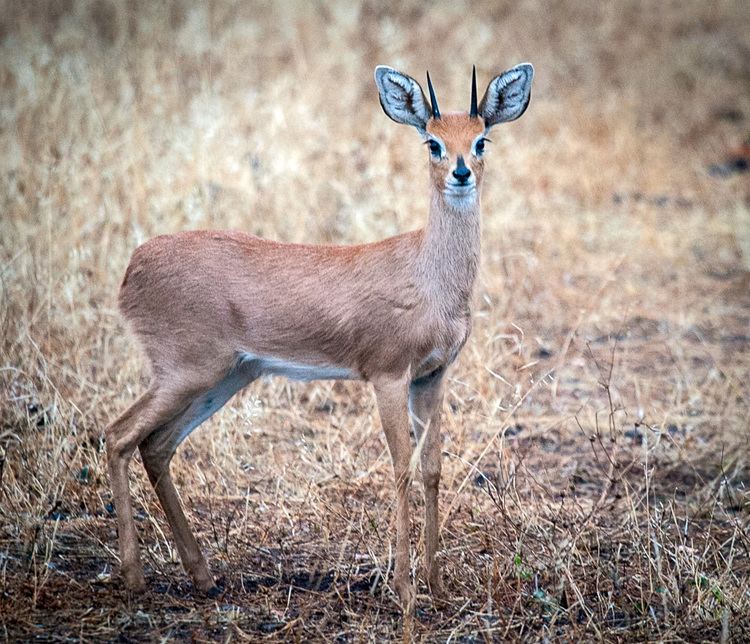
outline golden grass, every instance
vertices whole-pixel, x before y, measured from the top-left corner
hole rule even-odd
[[[169,3],[5,0],[0,11],[0,298],[0,635],[6,639],[139,638],[381,640],[750,640],[749,438],[750,198],[747,175],[716,180],[704,170],[747,134],[750,111],[750,15],[743,3],[432,3]],[[421,77],[429,66],[443,109],[467,109],[471,63],[477,64],[481,85],[499,71],[525,59],[537,67],[531,108],[520,121],[493,132],[484,197],[483,267],[476,289],[474,334],[450,377],[445,409],[442,558],[450,600],[436,607],[422,594],[415,619],[404,623],[387,583],[393,538],[391,469],[369,390],[362,384],[257,382],[188,440],[172,463],[175,479],[225,594],[216,602],[195,596],[178,562],[166,524],[138,462],[131,472],[150,593],[129,598],[116,578],[116,537],[102,447],[102,428],[145,387],[142,365],[115,312],[116,290],[132,249],[155,234],[193,228],[237,228],[283,240],[349,243],[374,240],[422,225],[427,205],[425,154],[415,133],[388,120],[379,108],[371,70],[382,62]]]

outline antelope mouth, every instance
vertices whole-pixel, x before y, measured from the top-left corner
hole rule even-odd
[[[463,183],[448,181],[446,184],[444,191],[444,195],[448,198],[454,200],[466,200],[472,198],[476,195],[476,184],[474,181]]]

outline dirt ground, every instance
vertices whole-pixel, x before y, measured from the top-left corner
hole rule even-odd
[[[160,3],[68,0],[29,3],[5,0],[0,15],[0,637],[10,641],[232,641],[750,641],[750,173],[746,172],[750,123],[750,13],[742,2],[376,3]],[[444,109],[466,109],[472,63],[483,86],[498,72],[526,59],[537,68],[531,106],[520,121],[492,131],[483,198],[483,259],[474,297],[474,333],[449,375],[444,411],[441,559],[448,597],[434,602],[420,580],[415,617],[404,619],[390,585],[394,543],[392,470],[372,395],[365,383],[257,381],[190,437],[172,462],[173,477],[222,593],[213,598],[197,594],[181,567],[169,529],[137,456],[131,467],[131,486],[148,587],[146,594],[129,595],[119,578],[115,513],[107,480],[103,428],[145,389],[149,376],[115,309],[117,288],[134,247],[156,234],[196,228],[237,228],[280,240],[335,243],[372,241],[423,225],[427,207],[426,155],[416,134],[391,122],[381,111],[371,73],[376,64],[391,64],[421,79],[428,66]],[[422,489],[418,477],[412,488],[414,574],[421,572]]]

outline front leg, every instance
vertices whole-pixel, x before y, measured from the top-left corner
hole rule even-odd
[[[441,471],[441,452],[442,442],[440,421],[443,393],[444,367],[411,382],[409,390],[411,419],[417,441],[421,448],[420,454],[425,501],[425,566],[429,588],[434,597],[443,596],[443,591],[440,567],[435,556],[438,548],[439,538],[438,502]]]
[[[412,477],[410,469],[411,453],[411,445],[408,414],[408,378],[406,374],[397,378],[384,378],[373,381],[381,422],[392,459],[397,493],[396,530],[396,556],[394,578],[394,585],[405,612],[409,613],[413,611],[414,597],[414,589],[410,580],[409,521],[408,493]]]

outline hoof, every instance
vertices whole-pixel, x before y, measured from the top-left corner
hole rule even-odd
[[[132,593],[143,593],[146,589],[146,583],[142,572],[132,573],[127,573],[123,572],[123,576],[125,581],[125,586],[128,591]]]
[[[446,593],[441,578],[437,577],[429,582],[428,585],[430,593],[434,600],[441,601],[446,600]]]
[[[214,598],[221,594],[221,589],[216,584],[213,578],[209,575],[204,576],[202,575],[198,578],[193,580],[196,590],[205,595],[211,598]]]
[[[219,587],[215,585],[211,585],[211,587],[204,591],[206,596],[211,599],[215,599],[221,595],[223,591]]]

